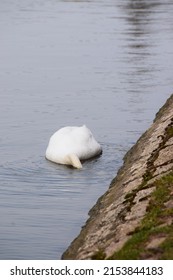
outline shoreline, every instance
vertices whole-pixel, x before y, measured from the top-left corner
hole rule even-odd
[[[124,157],[124,163],[111,183],[107,191],[101,196],[93,207],[89,212],[89,218],[83,226],[79,235],[74,240],[63,254],[62,259],[74,260],[101,259],[173,259],[173,94],[170,97],[156,115],[152,125],[149,128],[139,139],[133,147],[128,151]]]

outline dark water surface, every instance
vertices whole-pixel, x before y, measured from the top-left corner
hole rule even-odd
[[[162,1],[150,0],[126,0],[122,1],[106,0],[61,1],[55,0],[0,0],[0,7],[0,172],[0,259],[59,259],[62,253],[77,234],[87,218],[87,213],[100,195],[104,193],[122,163],[122,157],[152,121],[156,112],[163,104],[173,90],[173,2],[169,0]],[[68,125],[81,125],[86,124],[92,131],[98,141],[102,144],[103,152],[101,157],[86,163],[80,171],[50,163],[44,157],[49,138],[60,127]]]

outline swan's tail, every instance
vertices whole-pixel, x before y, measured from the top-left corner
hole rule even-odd
[[[75,154],[69,154],[68,156],[68,160],[69,164],[73,166],[74,168],[81,169],[82,167],[82,165],[77,155]]]

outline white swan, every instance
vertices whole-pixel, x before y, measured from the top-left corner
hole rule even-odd
[[[100,145],[94,138],[90,130],[84,125],[80,127],[72,126],[62,128],[53,134],[50,139],[46,152],[46,158],[51,161],[60,164],[71,165],[76,168],[82,168],[81,160],[86,160],[98,155],[102,153],[102,149]]]

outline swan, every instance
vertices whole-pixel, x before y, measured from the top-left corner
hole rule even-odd
[[[51,137],[49,141],[48,146],[46,150],[46,158],[51,161],[60,164],[70,165],[78,169],[82,168],[81,160],[86,160],[101,154],[102,153],[102,149],[99,143],[96,141],[91,132],[85,125],[77,127],[78,126],[70,126],[64,127],[55,132]]]

